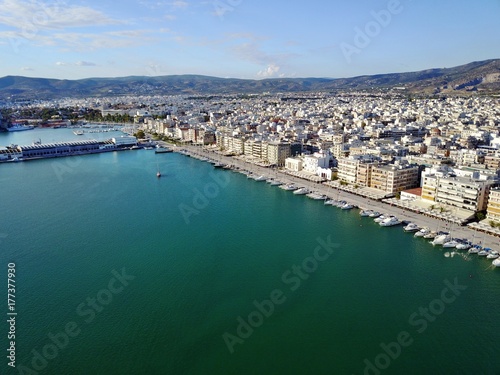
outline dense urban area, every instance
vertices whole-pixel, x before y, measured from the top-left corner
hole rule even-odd
[[[188,146],[196,145],[221,155],[267,167],[275,167],[292,175],[377,199],[392,199],[395,204],[463,224],[471,221],[489,231],[498,231],[500,225],[500,137],[498,127],[500,123],[500,100],[496,97],[463,97],[413,98],[396,91],[389,93],[312,93],[206,96],[166,96],[117,97],[14,102],[4,102],[1,109],[3,130],[18,126],[41,127],[80,127],[90,123],[104,123],[122,127],[142,141],[147,138]],[[23,157],[22,150],[15,157]],[[12,146],[3,145],[4,151]],[[6,151],[2,157],[9,158]]]

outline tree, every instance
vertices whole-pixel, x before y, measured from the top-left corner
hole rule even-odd
[[[138,130],[134,135],[135,137],[139,139],[143,139],[145,138],[145,134],[143,130]]]

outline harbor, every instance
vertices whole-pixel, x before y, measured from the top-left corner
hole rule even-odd
[[[315,192],[317,197],[326,201],[330,199],[337,201],[342,201],[346,204],[359,208],[361,211],[371,209],[384,214],[388,217],[397,217],[401,223],[413,223],[420,228],[428,228],[433,232],[445,231],[451,233],[452,237],[472,241],[481,246],[496,251],[500,250],[500,236],[477,230],[476,222],[468,226],[461,225],[444,217],[438,218],[422,212],[417,208],[403,207],[394,204],[394,199],[388,199],[383,195],[378,197],[375,195],[363,196],[350,190],[343,190],[329,182],[312,181],[294,176],[276,168],[268,168],[247,162],[237,158],[226,156],[220,153],[194,146],[174,147],[176,152],[214,164],[219,164],[227,169],[250,176],[257,181],[278,181],[281,186],[286,186],[295,193],[300,188],[304,189],[304,195]]]

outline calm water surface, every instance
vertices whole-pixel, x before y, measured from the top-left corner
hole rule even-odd
[[[500,331],[499,314],[500,270],[488,268],[492,262],[474,257],[445,257],[443,250],[403,232],[400,227],[382,228],[369,219],[359,217],[357,210],[346,212],[242,176],[181,155],[141,150],[0,165],[0,210],[5,214],[0,229],[0,275],[6,279],[8,262],[16,263],[16,371],[8,367],[4,356],[1,373],[21,373],[21,365],[44,374],[364,374],[500,374]],[[36,133],[16,135],[0,135],[0,144],[20,143]],[[70,135],[53,130],[45,133],[43,140],[67,140]],[[1,343],[6,353],[8,324],[4,323]],[[5,284],[0,301],[7,313],[7,288]],[[158,167],[164,176],[158,180],[155,175]],[[458,284],[453,293],[449,284]]]

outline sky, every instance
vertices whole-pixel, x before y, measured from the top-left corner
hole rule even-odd
[[[0,0],[0,76],[12,75],[64,79],[77,79],[93,77],[156,76],[178,74],[197,74],[224,77],[252,79],[287,77],[321,77],[338,78],[372,74],[415,71],[433,68],[451,67],[471,62],[500,57],[500,29],[498,22],[500,14],[500,0],[309,0],[267,1],[261,0],[137,0],[87,0],[83,1],[65,0]]]

